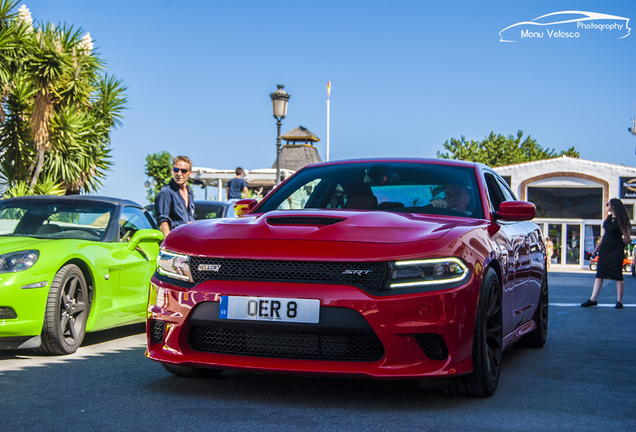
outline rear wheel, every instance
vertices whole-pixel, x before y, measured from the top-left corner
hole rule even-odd
[[[218,369],[204,368],[196,368],[180,366],[173,365],[169,364],[161,363],[165,370],[172,374],[176,376],[182,377],[201,378],[215,378],[219,376],[223,371]]]
[[[591,261],[589,267],[591,271],[596,271],[597,269],[597,262],[593,261]]]
[[[482,286],[479,298],[474,337],[472,357],[473,363],[473,373],[458,377],[451,382],[447,389],[449,393],[463,396],[482,397],[487,397],[492,395],[496,389],[501,371],[502,347],[503,332],[501,303],[502,297],[499,281],[494,271],[491,267],[486,273]]]
[[[59,270],[53,279],[48,297],[41,337],[42,342],[39,351],[51,355],[61,355],[70,354],[76,351],[84,339],[86,323],[89,311],[88,303],[89,295],[87,284],[82,272],[75,264],[67,264]]]
[[[623,271],[628,273],[632,273],[632,264],[625,264],[623,267]]]

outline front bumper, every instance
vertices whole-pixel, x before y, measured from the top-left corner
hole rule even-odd
[[[0,320],[0,339],[7,338],[15,338],[41,335],[47,299],[51,281],[39,274],[27,272],[0,274],[0,307],[7,307],[15,310],[16,318]],[[27,288],[33,284],[46,281],[46,286],[35,288]],[[9,342],[14,339],[4,339]],[[1,343],[0,349],[3,349]]]
[[[451,290],[378,297],[352,286],[287,283],[224,281],[206,281],[188,290],[153,277],[150,289],[147,328],[148,347],[146,357],[160,362],[184,366],[263,371],[308,373],[332,375],[364,376],[378,378],[407,378],[440,377],[472,372],[471,358],[476,308],[479,289],[478,283],[473,276],[467,284]],[[222,320],[218,319],[218,304],[222,295],[320,299],[321,317],[318,325]],[[200,343],[201,338],[214,337],[231,335],[231,343]],[[358,349],[350,346],[367,337],[378,341],[366,339],[360,343],[366,351],[357,357]],[[276,348],[282,339],[302,350],[298,351],[290,347]],[[329,342],[329,349],[325,349],[325,341]]]

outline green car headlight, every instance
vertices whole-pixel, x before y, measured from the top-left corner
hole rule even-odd
[[[185,281],[193,282],[189,264],[190,258],[189,256],[172,252],[162,249],[157,258],[157,269],[158,273],[167,277]]]
[[[465,263],[460,259],[455,257],[404,261],[400,261],[389,263],[389,277],[385,285],[384,289],[391,289],[414,288],[421,287],[425,289],[428,287],[432,290],[439,289],[445,289],[459,286],[467,281],[469,277],[469,270]]]
[[[37,261],[39,257],[39,250],[28,250],[26,251],[22,251],[9,253],[0,255],[0,273],[7,273],[23,271],[32,267]]]

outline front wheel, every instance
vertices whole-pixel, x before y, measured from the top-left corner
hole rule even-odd
[[[591,261],[589,267],[591,271],[596,271],[597,269],[597,262],[593,261]]]
[[[87,319],[89,311],[89,294],[87,284],[82,271],[75,264],[67,264],[59,270],[53,279],[48,296],[41,338],[42,343],[39,351],[51,355],[62,355],[74,353],[80,346],[84,338]]]
[[[502,319],[502,295],[499,281],[494,270],[490,267],[485,275],[479,297],[472,356],[473,366],[473,372],[455,379],[448,386],[448,393],[464,396],[481,397],[491,396],[496,390],[501,370],[503,330]]]
[[[625,264],[623,267],[623,271],[628,273],[632,273],[632,264]]]

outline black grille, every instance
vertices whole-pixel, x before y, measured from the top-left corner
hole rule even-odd
[[[378,361],[385,355],[383,345],[375,334],[358,334],[275,332],[202,327],[197,326],[192,326],[189,333],[189,343],[192,349],[199,351],[229,354],[296,359],[351,361]]]
[[[344,218],[322,217],[271,217],[267,218],[267,222],[272,225],[331,225],[345,220]]]
[[[164,339],[165,326],[165,322],[163,321],[155,320],[152,324],[152,330],[151,341],[158,344],[163,343]]]
[[[300,261],[256,260],[224,259],[201,257],[191,257],[191,270],[194,281],[197,284],[207,280],[242,280],[279,281],[352,285],[375,291],[380,290],[386,271],[385,263],[314,262]],[[200,265],[211,266],[219,271],[199,270]]]
[[[427,357],[433,360],[446,360],[448,357],[448,348],[443,339],[440,335],[432,333],[424,333],[420,334],[416,334],[415,337],[416,341]]]

